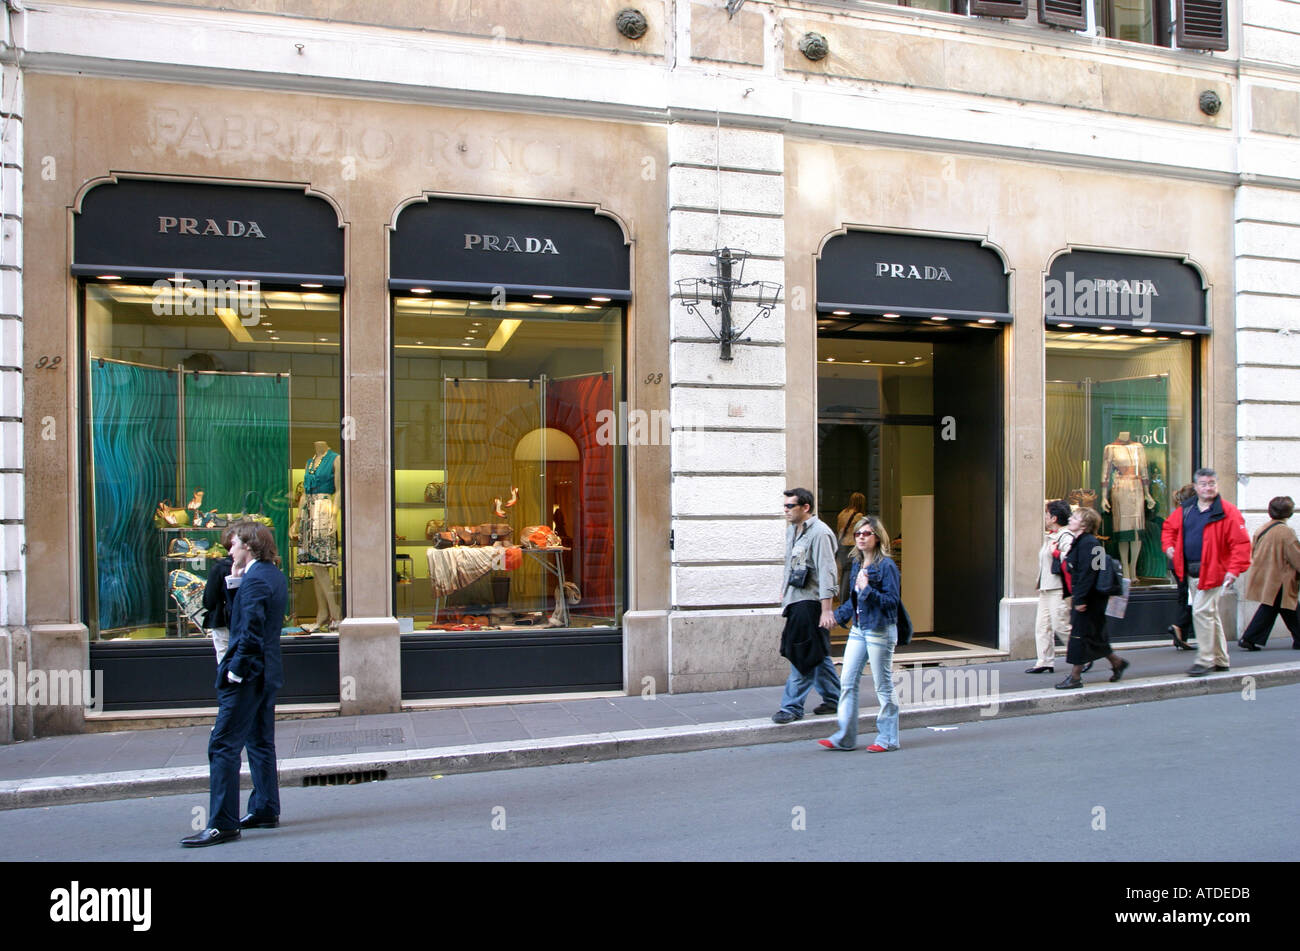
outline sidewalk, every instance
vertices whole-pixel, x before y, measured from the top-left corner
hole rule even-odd
[[[281,785],[324,785],[543,765],[826,737],[833,731],[834,717],[810,714],[820,699],[812,693],[804,720],[784,726],[769,721],[779,705],[782,687],[774,686],[708,693],[567,699],[468,706],[369,716],[277,721]],[[1300,655],[1285,637],[1276,637],[1264,651],[1247,653],[1229,645],[1233,670],[1192,679],[1185,672],[1197,655],[1162,646],[1124,650],[1132,665],[1121,683],[1108,684],[1109,668],[1104,660],[1084,676],[1085,688],[1058,692],[1053,686],[1069,670],[1059,659],[1055,675],[1027,675],[1025,660],[952,667],[895,668],[912,695],[902,697],[902,730],[975,721],[992,716],[1020,716],[1201,694],[1243,691],[1300,682]],[[208,791],[207,726],[184,727],[53,737],[0,746],[0,809]],[[861,748],[867,746],[874,731],[874,696],[864,677]]]

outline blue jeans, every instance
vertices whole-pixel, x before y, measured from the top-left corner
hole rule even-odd
[[[805,675],[792,665],[785,686],[780,708],[799,717],[803,715],[805,698],[814,686],[824,701],[834,704],[840,701],[840,683],[832,659],[828,656],[809,674]]]
[[[829,739],[833,744],[844,749],[856,748],[859,713],[859,683],[864,666],[869,661],[872,669],[874,685],[880,708],[877,718],[877,735],[874,743],[887,749],[898,749],[899,709],[895,699],[892,660],[898,637],[896,626],[892,625],[884,632],[869,632],[865,635],[855,626],[851,630],[844,654],[842,683],[843,687],[838,710],[838,731]]]

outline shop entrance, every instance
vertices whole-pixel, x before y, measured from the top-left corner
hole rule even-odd
[[[852,505],[856,493],[868,513],[878,515],[890,536],[892,556],[900,567],[903,596],[922,650],[942,649],[947,642],[996,647],[1002,572],[1002,441],[998,327],[982,325],[938,329],[904,327],[890,320],[822,320],[818,335],[818,511],[840,535],[841,572],[846,594]]]

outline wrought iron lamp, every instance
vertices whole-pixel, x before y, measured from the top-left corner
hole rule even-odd
[[[768,281],[743,282],[743,269],[749,253],[740,249],[723,248],[713,251],[718,276],[676,280],[678,296],[688,311],[702,320],[712,337],[721,344],[720,359],[726,361],[733,360],[731,346],[733,342],[743,342],[749,339],[743,336],[759,317],[769,316],[779,301],[782,284]],[[733,324],[733,305],[736,301],[737,292],[741,292],[747,301],[755,305],[756,313],[740,331],[735,330]],[[719,319],[719,326],[716,331],[699,309],[701,302],[706,300],[712,305]]]

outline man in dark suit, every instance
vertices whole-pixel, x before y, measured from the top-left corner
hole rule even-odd
[[[275,745],[274,706],[278,690],[283,684],[280,638],[287,598],[287,581],[275,564],[277,553],[271,530],[258,523],[244,522],[235,527],[230,548],[233,565],[230,578],[239,579],[231,610],[229,647],[219,661],[217,678],[218,714],[209,741],[210,781],[209,828],[181,840],[184,847],[202,847],[239,839],[241,828],[273,828],[278,825],[279,803]],[[238,818],[240,753],[246,746],[253,786],[247,815]]]

